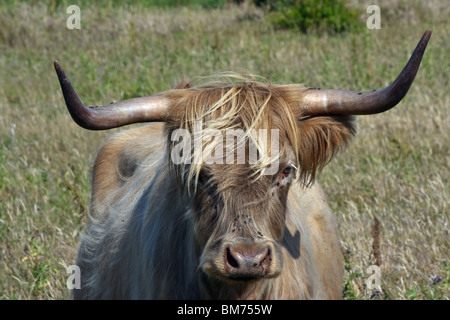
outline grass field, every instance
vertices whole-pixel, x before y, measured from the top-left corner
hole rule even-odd
[[[327,34],[315,35],[274,28],[260,9],[226,6],[218,9],[176,6],[172,8],[128,5],[126,0],[116,7],[113,1],[89,3],[80,0],[81,30],[71,30],[66,27],[66,1],[21,2],[9,1],[0,4],[0,299],[68,299],[66,266],[74,264],[81,234],[85,226],[90,195],[90,173],[94,157],[105,138],[119,129],[106,132],[91,132],[77,127],[67,112],[53,67],[55,58],[62,64],[86,105],[98,105],[130,97],[146,95],[167,89],[184,77],[203,76],[226,70],[247,70],[278,83],[301,82],[306,86],[367,91],[384,87],[398,75],[425,29],[432,29],[433,34],[416,79],[406,98],[395,108],[385,114],[357,118],[357,134],[346,151],[335,158],[318,177],[338,218],[346,267],[344,293],[345,299],[449,299],[450,267],[449,227],[450,139],[449,93],[450,83],[450,6],[448,1],[378,1],[381,11],[381,29],[331,35]],[[370,275],[366,270],[378,260],[381,272],[381,293],[375,294],[364,285]],[[361,24],[365,25],[367,3],[352,0],[349,5],[361,11]],[[375,216],[379,222],[379,235],[373,235]],[[374,243],[380,250],[373,250]]]

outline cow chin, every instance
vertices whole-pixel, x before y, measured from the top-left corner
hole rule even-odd
[[[283,263],[279,245],[273,241],[257,241],[242,239],[244,240],[221,241],[217,245],[206,246],[201,257],[200,266],[203,272],[209,276],[221,279],[227,282],[239,284],[256,281],[260,279],[277,277],[281,272]]]

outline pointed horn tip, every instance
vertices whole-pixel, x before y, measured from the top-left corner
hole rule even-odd
[[[422,43],[426,46],[431,36],[432,32],[432,31],[428,29],[428,30],[425,31],[420,41],[420,43]]]
[[[60,64],[56,59],[54,62],[54,67],[59,79],[62,80],[62,79],[66,79],[67,77],[63,69]]]

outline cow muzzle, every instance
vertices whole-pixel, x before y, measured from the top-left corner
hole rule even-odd
[[[272,257],[273,248],[267,244],[249,244],[242,243],[238,244],[224,244],[223,259],[224,270],[227,276],[228,277],[234,280],[240,280],[245,281],[264,277],[270,273],[273,258]]]
[[[223,241],[212,250],[205,249],[202,259],[202,267],[203,271],[210,275],[213,275],[230,280],[241,281],[248,281],[263,278],[271,278],[279,275],[282,267],[282,262],[281,253],[277,245],[271,241],[261,241],[257,242],[248,240],[235,241]]]

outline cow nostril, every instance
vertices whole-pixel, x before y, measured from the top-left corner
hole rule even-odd
[[[265,268],[267,268],[269,267],[272,260],[271,251],[271,250],[272,249],[268,248],[265,255],[263,256],[261,262],[260,260],[259,265]]]
[[[226,250],[226,261],[230,267],[235,268],[235,269],[239,268],[239,265],[235,258],[232,256],[230,248],[228,247]]]

